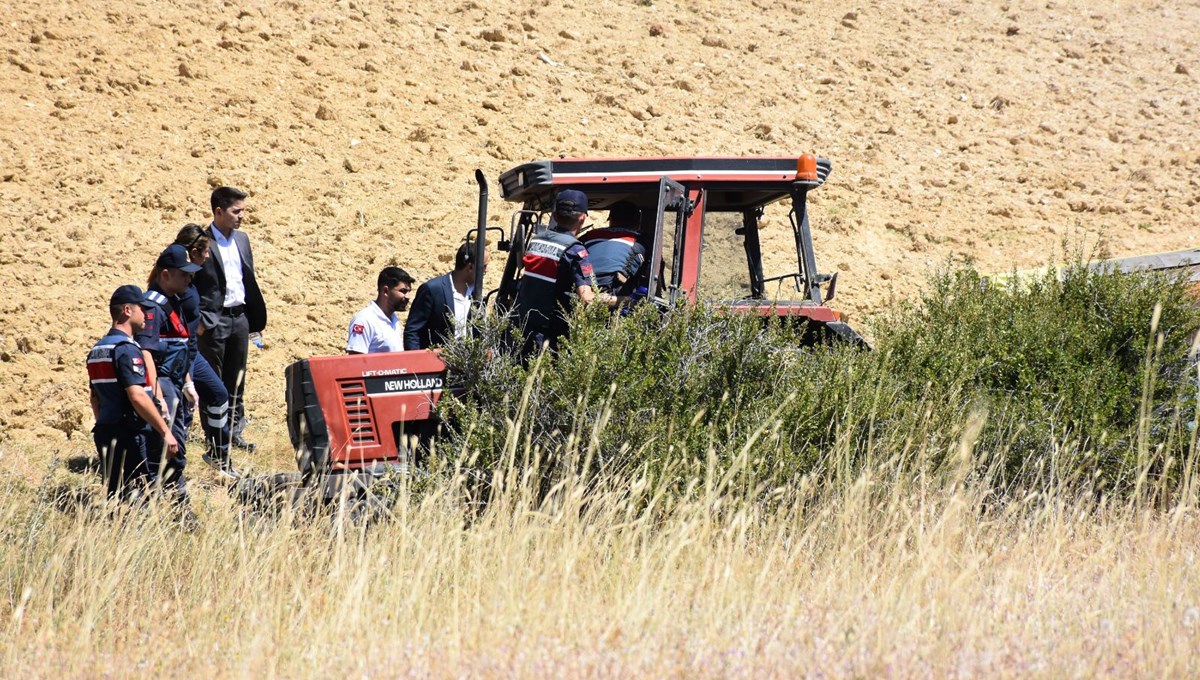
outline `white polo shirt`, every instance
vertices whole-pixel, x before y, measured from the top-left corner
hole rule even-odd
[[[388,317],[374,300],[354,316],[348,328],[347,351],[365,354],[404,351],[403,326],[394,315]]]

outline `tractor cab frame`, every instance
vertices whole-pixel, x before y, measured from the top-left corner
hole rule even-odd
[[[537,231],[548,228],[555,194],[566,189],[577,189],[588,195],[590,216],[621,202],[632,203],[642,213],[640,241],[648,254],[642,282],[650,299],[666,307],[684,299],[693,303],[706,296],[701,273],[717,243],[727,244],[732,236],[740,240],[743,273],[738,294],[713,299],[730,313],[750,313],[806,320],[814,340],[829,338],[865,345],[865,341],[844,322],[841,314],[826,304],[835,295],[837,276],[818,272],[807,207],[808,193],[823,184],[831,170],[830,160],[805,155],[797,157],[745,158],[568,159],[535,161],[514,167],[499,176],[503,199],[522,205],[511,218],[511,246],[494,304],[501,313],[512,306],[522,274],[521,265],[525,242]],[[783,273],[765,277],[761,221],[768,205],[787,201],[790,227],[789,249],[794,250],[793,266]],[[786,282],[789,297],[770,299],[767,287],[774,282],[780,290]],[[731,253],[712,253],[727,262]]]

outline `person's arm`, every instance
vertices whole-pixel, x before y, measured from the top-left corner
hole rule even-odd
[[[166,455],[168,459],[172,459],[178,454],[179,448],[178,444],[166,422],[149,396],[141,385],[129,385],[126,389],[126,393],[136,413],[152,427],[161,437],[166,447]]]
[[[99,416],[99,400],[94,390],[92,390],[89,385],[90,399],[90,404],[93,415],[93,420],[98,422]]]
[[[348,354],[368,354],[371,345],[370,328],[368,324],[361,323],[356,316],[351,322],[348,328],[347,335],[347,342],[345,348]]]
[[[183,385],[181,389],[192,411],[197,407],[199,399],[195,386],[191,371],[188,371]]]
[[[620,303],[618,296],[602,292],[598,294],[595,291],[593,270],[586,248],[578,248],[575,253],[568,252],[571,258],[576,287],[576,293],[582,303],[589,305],[596,301],[604,304],[610,309],[616,308]]]
[[[167,458],[173,458],[179,451],[178,443],[171,433],[166,421],[149,395],[146,391],[147,377],[153,364],[149,362],[139,366],[139,362],[144,361],[132,346],[120,346],[114,358],[114,365],[117,375],[118,384],[124,388],[127,396],[136,413],[161,436],[167,449]]]
[[[610,309],[614,309],[621,304],[622,297],[610,293],[604,292],[596,293],[591,286],[585,285],[577,287],[576,292],[580,300],[585,304],[590,304],[594,302],[606,305]]]
[[[428,325],[433,313],[433,296],[430,290],[431,285],[427,282],[419,286],[408,314],[404,330],[404,350],[411,350],[421,349],[420,334]]]
[[[166,403],[162,393],[162,389],[157,378],[157,369],[152,355],[150,351],[143,349],[141,352],[145,368],[146,385],[150,387],[154,395],[154,398],[161,407],[161,411],[164,417],[168,414]]]
[[[145,369],[145,383],[151,390],[156,398],[162,406],[162,411],[165,417],[167,412],[161,389],[157,379],[157,371],[152,352],[161,350],[160,327],[162,311],[159,307],[147,308],[144,327],[133,336],[133,340],[140,347]]]

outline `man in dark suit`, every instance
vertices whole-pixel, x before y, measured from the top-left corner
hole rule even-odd
[[[424,349],[445,344],[449,339],[466,333],[476,269],[474,243],[462,243],[456,253],[454,271],[423,283],[416,292],[404,329],[404,350]],[[486,250],[483,265],[486,272],[487,257]]]
[[[248,236],[239,229],[244,219],[246,193],[234,188],[221,186],[211,193],[213,220],[206,233],[210,240],[210,256],[201,270],[195,274],[193,282],[200,296],[201,313],[199,350],[221,378],[229,393],[233,445],[248,451],[254,451],[254,445],[244,440],[245,414],[243,399],[249,340],[251,334],[260,332],[265,328],[267,316],[265,304],[256,279],[253,256]]]

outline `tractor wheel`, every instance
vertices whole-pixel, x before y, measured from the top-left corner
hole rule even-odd
[[[316,470],[316,454],[314,441],[309,430],[307,416],[302,413],[298,416],[298,428],[300,432],[300,444],[295,453],[296,463],[302,478],[306,484],[312,477]]]

